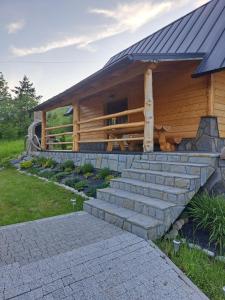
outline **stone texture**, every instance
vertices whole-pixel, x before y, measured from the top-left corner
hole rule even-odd
[[[33,299],[42,300],[54,300],[58,299],[71,300],[86,300],[90,299],[103,300],[107,299],[112,300],[149,299],[150,294],[152,299],[190,299],[203,300],[208,298],[153,244],[145,241],[132,234],[125,232],[114,226],[85,213],[75,213],[59,217],[24,223],[24,224],[8,226],[0,228],[0,241],[1,249],[5,249],[4,244],[9,253],[15,253],[15,243],[21,253],[20,245],[24,245],[23,259],[17,256],[12,256],[8,262],[0,260],[1,264],[0,271],[0,299],[29,300]],[[34,260],[30,255],[33,251],[26,251],[28,242],[42,250],[47,255]],[[49,246],[56,251],[50,254]],[[64,245],[69,244],[69,249]]]

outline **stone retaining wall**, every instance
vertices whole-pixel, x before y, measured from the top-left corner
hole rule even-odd
[[[91,163],[96,169],[108,168],[111,170],[120,172],[126,168],[130,168],[135,158],[136,159],[140,159],[142,154],[126,154],[104,153],[93,153],[81,152],[77,153],[73,152],[67,152],[47,151],[43,151],[41,152],[34,152],[31,154],[38,156],[44,156],[50,158],[50,157],[60,163],[66,160],[73,160],[75,165],[78,166],[82,165],[86,163]]]

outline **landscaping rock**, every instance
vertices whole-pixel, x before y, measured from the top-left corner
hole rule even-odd
[[[225,262],[225,256],[216,256],[215,259],[222,262]]]
[[[172,229],[169,233],[165,235],[165,236],[166,239],[170,239],[171,240],[176,238],[178,234],[178,230],[174,229]]]

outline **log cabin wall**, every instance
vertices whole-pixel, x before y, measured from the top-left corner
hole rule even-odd
[[[210,75],[203,76],[196,78],[192,78],[191,75],[199,62],[191,62],[186,64],[184,68],[176,69],[176,66],[169,71],[161,72],[153,72],[154,117],[155,119],[155,124],[169,125],[172,129],[168,136],[187,138],[195,138],[201,117],[208,115],[209,81]],[[131,81],[118,85],[111,89],[99,94],[80,101],[80,121],[104,115],[106,104],[112,94],[115,101],[126,98],[128,99],[128,109],[138,108],[144,105],[144,76],[139,76]],[[225,137],[225,98],[222,96],[225,95],[225,88],[222,83],[225,78],[225,72],[214,73],[216,85],[214,110],[215,114],[219,116],[219,124],[221,136]],[[81,140],[90,139],[106,139],[104,132],[96,132],[94,133],[85,133],[81,134]],[[90,123],[82,124],[80,129],[96,128],[104,125],[106,121],[98,121]],[[144,121],[144,115],[141,113],[129,116],[129,122]]]
[[[212,74],[213,86],[214,103],[214,107],[213,112],[214,110],[214,115],[217,116],[219,130],[219,134],[221,138],[225,138],[225,71],[223,71],[216,73]]]
[[[168,134],[173,137],[194,138],[196,135],[200,120],[200,117],[207,115],[208,83],[208,76],[204,76],[197,78],[192,78],[191,75],[196,67],[196,63],[185,66],[184,69],[177,71],[173,69],[169,72],[165,72],[155,73],[153,76],[154,110],[155,124],[159,124],[171,126],[171,132]]]
[[[132,81],[127,83],[116,86],[112,89],[98,95],[80,101],[80,121],[85,120],[104,115],[106,110],[106,106],[107,102],[112,101],[109,97],[113,95],[113,101],[121,100],[127,98],[128,100],[128,109],[132,109],[137,108],[144,106],[144,100],[143,77],[139,77]],[[105,139],[106,135],[102,132],[95,132],[91,133],[85,133],[81,134],[81,140],[89,139]],[[104,119],[99,121],[91,122],[92,123],[81,124],[80,129],[83,130],[83,129],[96,128],[103,126],[105,123]],[[144,120],[144,116],[142,112],[137,114],[128,116],[129,122],[135,122],[140,120]]]

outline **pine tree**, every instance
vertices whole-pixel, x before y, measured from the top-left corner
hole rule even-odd
[[[14,102],[14,106],[16,110],[15,119],[16,124],[19,130],[19,135],[25,135],[27,132],[27,128],[30,124],[32,121],[32,116],[31,111],[38,103],[41,97],[36,95],[36,90],[35,88],[26,75],[25,75],[22,80],[23,81],[19,81],[19,86],[17,86],[12,90],[15,94]]]
[[[16,86],[12,91],[15,93],[16,97],[20,97],[24,95],[27,96],[28,96],[38,101],[41,99],[41,96],[37,96],[36,93],[36,91],[34,87],[32,81],[31,83],[26,75],[25,74],[22,80],[23,81],[19,81],[19,86]]]
[[[6,80],[5,80],[2,72],[0,72],[0,101],[7,100],[5,99],[11,98],[10,96],[8,84]]]

